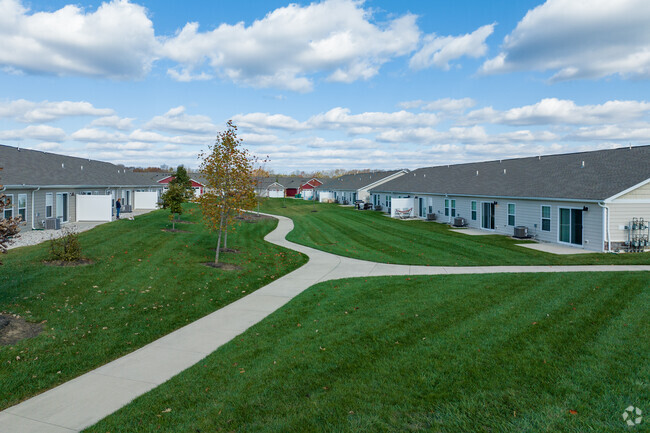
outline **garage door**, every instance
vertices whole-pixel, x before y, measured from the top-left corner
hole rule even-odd
[[[269,197],[274,198],[280,198],[284,197],[284,191],[280,190],[270,190],[269,193]]]

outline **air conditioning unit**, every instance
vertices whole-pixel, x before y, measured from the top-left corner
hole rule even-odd
[[[515,227],[514,228],[514,237],[517,238],[528,238],[528,227],[524,226],[517,226]]]
[[[430,221],[435,221],[437,216],[435,213],[428,213],[427,216],[427,220]]]
[[[467,225],[467,221],[465,218],[461,217],[455,217],[454,220],[453,225],[457,227],[463,227]]]
[[[57,230],[61,229],[61,220],[58,218],[47,218],[45,221],[45,229],[50,230]]]

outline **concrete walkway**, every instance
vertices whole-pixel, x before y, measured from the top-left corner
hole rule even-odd
[[[251,294],[136,351],[17,405],[0,412],[0,432],[41,433],[62,433],[77,432],[93,424],[186,369],[290,301],[295,296],[316,283],[339,278],[372,276],[542,272],[650,271],[650,265],[608,266],[508,266],[486,267],[438,267],[383,264],[341,257],[287,241],[285,237],[293,228],[292,220],[279,216],[279,226],[264,239],[269,242],[304,253],[311,258],[307,264]]]

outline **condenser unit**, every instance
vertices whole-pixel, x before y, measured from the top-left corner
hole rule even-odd
[[[455,217],[454,220],[453,225],[457,227],[465,227],[467,224],[467,220],[463,217]]]
[[[61,220],[58,218],[47,218],[45,221],[45,229],[52,230],[59,230],[61,227]]]
[[[514,229],[514,237],[517,238],[528,238],[528,227],[524,226],[516,226]]]

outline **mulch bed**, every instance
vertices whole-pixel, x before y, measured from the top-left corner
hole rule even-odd
[[[174,222],[177,224],[197,224],[197,222],[189,221],[179,220]]]
[[[31,338],[39,335],[42,330],[42,324],[38,323],[30,323],[26,321],[18,316],[4,314],[0,314],[0,346],[12,345],[24,339]]]
[[[166,229],[160,229],[165,232],[176,233],[191,233],[190,231],[177,229],[170,229],[164,228]]]
[[[205,262],[207,263],[202,263],[206,266],[218,269],[230,271],[239,270],[243,269],[241,267],[233,264],[227,263],[223,263]]]
[[[89,259],[81,259],[75,261],[53,260],[46,260],[42,262],[44,264],[48,266],[69,267],[84,266],[89,265],[95,263]]]

